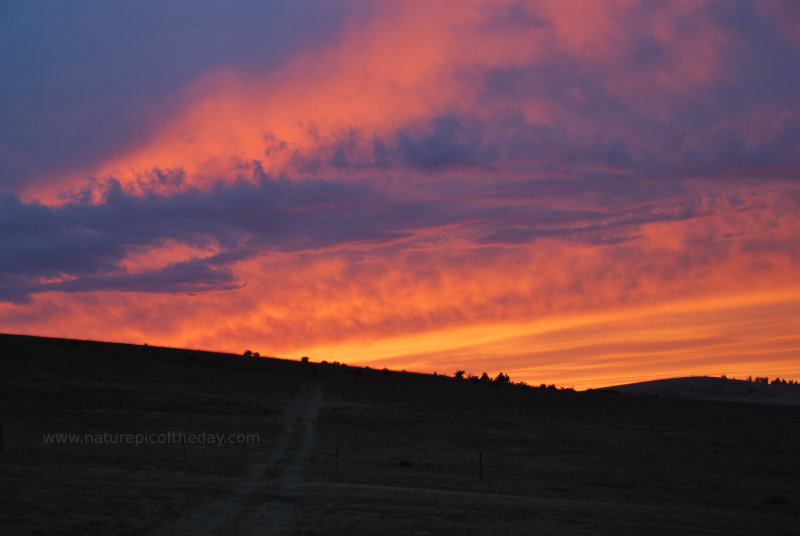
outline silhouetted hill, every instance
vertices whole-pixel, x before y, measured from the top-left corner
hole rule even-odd
[[[145,346],[0,335],[0,525],[2,534],[202,534],[397,535],[574,534],[658,534],[795,535],[800,525],[798,407],[638,396],[600,391],[580,392],[347,366]]]
[[[609,387],[603,389],[628,394],[707,400],[800,406],[800,385],[773,384],[726,378],[692,376],[688,377],[664,379]]]

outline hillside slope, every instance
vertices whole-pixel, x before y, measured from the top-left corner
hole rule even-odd
[[[800,472],[799,407],[726,403],[594,392],[574,392],[477,383],[442,377],[162,348],[0,335],[0,505],[2,534],[303,534],[461,534],[727,534],[795,534],[800,521],[797,476]],[[153,439],[136,444],[127,437]]]
[[[644,395],[720,401],[800,406],[800,385],[768,384],[732,379],[709,377],[685,377],[657,380],[616,386],[604,388],[607,390],[636,395]]]

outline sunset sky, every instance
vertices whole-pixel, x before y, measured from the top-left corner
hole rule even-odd
[[[425,372],[507,372],[512,380],[585,388],[691,374],[800,378],[800,3],[788,1],[333,1],[79,0],[73,1],[5,0],[0,12],[0,332],[176,346],[342,362]]]

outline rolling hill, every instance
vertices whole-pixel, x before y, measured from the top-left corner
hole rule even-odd
[[[606,391],[576,392],[465,381],[447,377],[175,349],[0,334],[0,523],[4,534],[302,534],[728,534],[795,534],[800,523],[798,407],[637,396]]]
[[[671,397],[704,400],[767,404],[778,404],[800,406],[800,386],[796,385],[776,384],[768,384],[743,380],[723,378],[695,376],[691,377],[664,379],[609,387],[604,389],[627,394]]]

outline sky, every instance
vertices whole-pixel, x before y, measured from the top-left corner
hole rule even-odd
[[[800,377],[800,4],[787,1],[364,1],[74,0],[5,0],[0,12],[0,331],[271,355],[429,372],[508,373],[512,380],[588,388],[676,376],[709,375]]]

